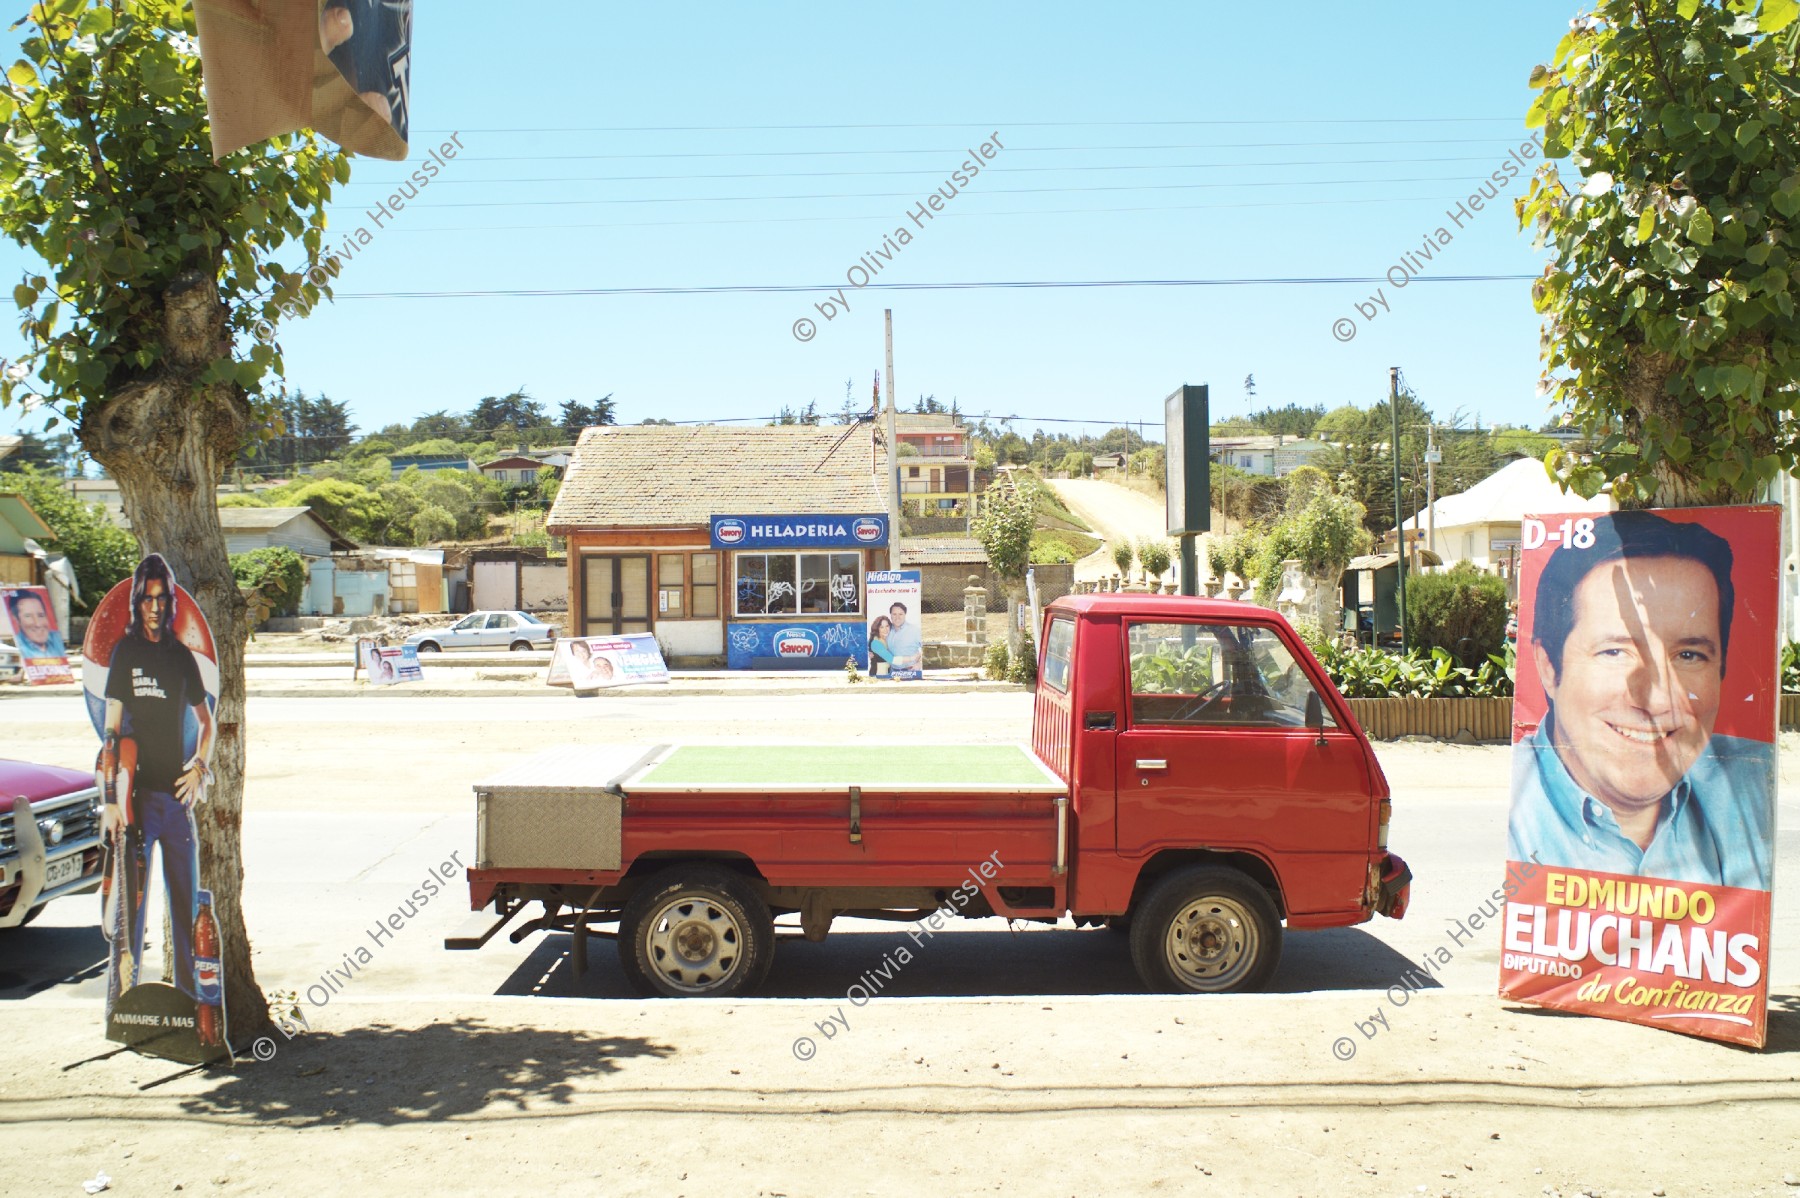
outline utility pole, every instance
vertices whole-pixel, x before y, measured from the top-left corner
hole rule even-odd
[[[889,461],[889,569],[899,569],[899,542],[901,534],[900,477],[895,399],[892,314],[890,308],[884,311],[885,326],[886,376],[885,433],[888,445]]]
[[[1401,652],[1407,652],[1406,615],[1406,560],[1405,531],[1403,525],[1399,460],[1400,456],[1400,426],[1398,414],[1399,386],[1399,367],[1390,367],[1390,406],[1391,428],[1390,458],[1392,467],[1396,540],[1398,552],[1398,622]]]
[[[1425,456],[1427,471],[1427,519],[1428,523],[1427,544],[1427,551],[1435,556],[1435,468],[1441,458],[1441,452],[1436,448],[1434,439],[1435,425],[1428,424],[1428,445]]]

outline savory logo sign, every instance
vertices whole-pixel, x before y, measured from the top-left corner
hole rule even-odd
[[[711,544],[713,548],[767,549],[772,548],[863,548],[885,544],[888,539],[888,523],[885,515],[819,515],[715,515],[711,517]]]

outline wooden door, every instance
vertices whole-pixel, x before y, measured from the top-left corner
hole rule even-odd
[[[583,635],[618,635],[649,632],[652,628],[652,586],[651,559],[649,555],[609,555],[591,555],[584,560]]]

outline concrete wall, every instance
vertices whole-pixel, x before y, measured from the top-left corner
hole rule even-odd
[[[327,616],[333,614],[335,589],[335,565],[328,557],[309,561],[308,585],[299,605],[298,614],[302,616]]]
[[[979,575],[989,593],[988,602],[990,609],[1001,607],[1004,597],[1003,583],[984,563],[943,564],[939,563],[905,567],[920,569],[922,580],[922,607],[927,614],[963,611],[964,593],[970,574]],[[1033,566],[1042,604],[1073,591],[1074,567],[1071,563],[1058,564],[1039,564]]]
[[[520,606],[527,611],[565,610],[569,607],[568,573],[563,563],[528,563],[523,566],[521,583],[523,594]]]
[[[723,657],[725,650],[723,620],[697,620],[693,621],[660,621],[655,625],[654,633],[665,654],[671,657]]]
[[[469,564],[472,580],[471,603],[473,610],[509,610],[519,606],[518,583],[518,564],[512,561],[476,561]]]
[[[389,575],[384,567],[376,570],[358,570],[336,569],[334,576],[334,604],[332,614],[353,617],[387,613],[389,604]]]

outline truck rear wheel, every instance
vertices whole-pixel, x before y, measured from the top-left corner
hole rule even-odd
[[[1262,989],[1279,963],[1282,930],[1274,903],[1261,887],[1236,870],[1220,866],[1193,866],[1173,872],[1156,884],[1130,920],[1130,942],[1134,966],[1148,989],[1161,992],[1222,992]]]
[[[621,914],[619,950],[626,977],[636,991],[647,996],[692,997],[733,997],[752,993],[761,985],[772,963],[774,939],[773,916],[753,885],[739,874],[715,866],[694,866],[669,869],[652,877],[633,896]]]

